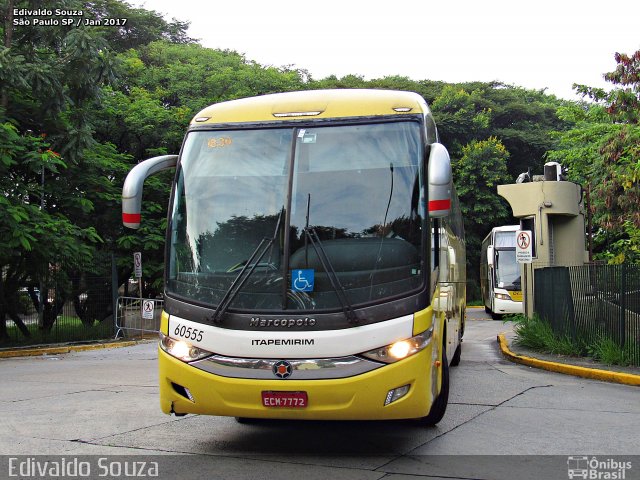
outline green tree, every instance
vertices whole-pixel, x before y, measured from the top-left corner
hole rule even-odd
[[[616,54],[615,58],[618,65],[615,71],[605,74],[605,78],[618,87],[608,92],[600,89],[579,85],[574,87],[594,103],[558,109],[559,117],[574,124],[568,131],[557,134],[560,146],[548,153],[548,158],[569,166],[569,177],[581,184],[589,193],[590,203],[589,207],[596,227],[594,237],[598,256],[614,263],[627,262],[640,263],[640,182],[640,50],[631,55]]]
[[[473,140],[478,140],[493,136],[501,141],[509,153],[507,168],[511,179],[515,180],[519,174],[531,169],[533,173],[542,173],[542,166],[545,153],[554,147],[555,139],[549,136],[549,132],[563,130],[569,126],[563,119],[559,119],[556,115],[557,108],[568,103],[539,91],[510,86],[499,83],[472,82],[441,87],[436,95],[430,103],[444,143],[458,156],[460,148]],[[429,98],[429,91],[419,91],[425,98]],[[438,85],[429,84],[430,89],[437,89]]]
[[[29,333],[18,320],[16,310],[17,291],[28,279],[34,281],[49,274],[53,255],[69,258],[72,263],[91,254],[92,247],[99,239],[94,226],[78,226],[61,206],[67,204],[86,204],[79,193],[66,191],[67,182],[56,182],[71,165],[77,164],[80,152],[91,144],[91,135],[85,120],[91,104],[97,96],[100,86],[111,74],[110,58],[101,39],[82,29],[14,29],[8,21],[4,26],[5,43],[0,49],[2,69],[6,74],[1,76],[2,106],[0,117],[2,123],[1,140],[0,187],[4,213],[0,218],[2,237],[0,292],[0,338],[6,338],[6,317],[13,319],[26,337]],[[65,300],[63,289],[58,288],[54,299],[45,294],[43,328],[51,328]],[[29,6],[24,2],[15,2],[15,6]],[[39,298],[33,297],[38,308]]]
[[[154,42],[135,51],[127,52],[126,58],[131,69],[125,82],[146,89],[160,99],[163,105],[188,107],[193,114],[210,104],[245,97],[300,89],[307,75],[305,71],[286,67],[279,68],[263,66],[234,51],[209,49],[196,44],[187,45],[173,44],[166,42]]]
[[[43,291],[44,305],[39,305],[40,298],[31,292],[35,306],[44,312],[42,328],[51,328],[65,300],[72,295],[78,304],[78,285],[72,285],[69,280],[102,252],[113,248],[122,229],[119,220],[119,202],[122,180],[130,164],[130,157],[120,154],[111,143],[95,141],[96,114],[100,109],[104,85],[114,82],[117,63],[105,35],[114,29],[80,28],[59,25],[42,28],[14,25],[10,20],[14,8],[42,8],[39,1],[12,0],[2,5],[6,20],[2,26],[4,43],[0,48],[0,186],[2,207],[0,217],[0,341],[7,337],[6,318],[13,319],[26,337],[29,333],[17,316],[18,289],[26,283],[47,288],[46,279],[53,274],[58,282],[55,297]],[[74,9],[109,16],[113,8],[127,13],[127,4],[118,1],[90,2],[67,0],[49,3],[46,8]],[[107,305],[101,311],[89,311],[88,305],[97,306],[89,294],[77,311],[87,325],[104,318]],[[142,23],[155,21],[152,14],[144,14]],[[165,35],[157,31],[148,38],[155,41]],[[173,33],[180,36],[180,25],[174,25]]]
[[[126,23],[117,27],[109,26],[96,27],[109,46],[112,51],[121,52],[142,47],[154,41],[165,40],[172,43],[191,43],[195,41],[186,34],[190,22],[181,21],[174,19],[168,23],[159,12],[140,8],[134,8],[120,0],[94,0],[82,3],[86,17],[99,21],[106,19],[125,19]]]
[[[6,318],[12,319],[26,337],[29,333],[18,316],[18,290],[30,280],[35,281],[47,272],[50,262],[55,261],[52,252],[59,258],[78,259],[90,256],[92,252],[91,245],[99,241],[95,228],[91,226],[84,227],[77,225],[65,216],[55,211],[47,211],[45,207],[47,199],[58,198],[53,184],[43,185],[38,181],[43,174],[57,174],[67,166],[58,153],[51,150],[43,138],[26,133],[21,134],[11,122],[0,124],[0,212],[0,237],[2,241],[0,256],[0,340],[7,339]],[[65,300],[63,290],[58,290],[56,298],[50,299],[46,294],[47,303],[43,305],[44,317],[43,328],[50,329]]]
[[[497,195],[497,186],[509,182],[509,176],[507,170],[507,162],[509,154],[503,144],[494,136],[480,141],[473,140],[462,148],[462,157],[458,159],[452,159],[452,165],[455,185],[460,199],[462,215],[464,222],[467,251],[468,298],[480,298],[479,291],[479,267],[481,242],[490,230],[495,226],[505,224],[511,217],[507,203]]]
[[[372,88],[371,83],[365,80],[363,76],[352,74],[339,78],[334,75],[330,75],[330,76],[320,80],[312,80],[309,85],[309,88],[314,89],[335,89],[358,88]],[[396,89],[395,84],[385,88]]]
[[[479,108],[477,104],[477,92],[469,92],[462,87],[455,85],[446,85],[431,104],[441,138],[441,142],[446,145],[452,155],[459,158],[462,154],[463,146],[472,141],[488,136],[492,112],[488,109]]]

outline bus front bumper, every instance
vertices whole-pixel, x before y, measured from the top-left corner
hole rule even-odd
[[[230,378],[203,371],[179,360],[159,349],[160,402],[163,413],[187,414],[185,413],[253,418],[325,420],[369,420],[419,418],[428,414],[437,390],[436,384],[439,377],[439,368],[430,366],[433,362],[433,343],[415,355],[366,373],[346,378],[314,380],[263,380]],[[262,403],[263,391],[288,392],[306,392],[309,401],[305,408],[264,407]],[[385,406],[385,401],[390,390],[399,388],[409,384],[408,394]]]
[[[518,314],[523,312],[523,303],[519,301],[507,300],[496,298],[494,300],[494,312],[498,314]]]

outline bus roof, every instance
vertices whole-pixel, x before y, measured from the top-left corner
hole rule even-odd
[[[520,225],[506,225],[504,226],[497,226],[493,228],[492,229],[486,236],[483,240],[482,244],[488,243],[488,242],[496,232],[514,232],[520,230]]]
[[[507,231],[515,231],[520,230],[520,225],[507,225],[505,226],[498,226],[493,228],[492,231],[494,232]]]
[[[249,122],[280,121],[290,119],[331,118],[385,115],[430,114],[427,104],[421,96],[412,92],[389,90],[359,89],[335,89],[331,90],[314,90],[272,94],[217,103],[202,110],[192,120],[191,125]]]

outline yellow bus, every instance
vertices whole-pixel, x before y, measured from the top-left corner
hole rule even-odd
[[[143,180],[158,171],[175,167],[166,240],[165,302],[159,344],[160,403],[163,413],[233,416],[240,421],[251,419],[417,419],[430,426],[442,419],[448,402],[449,366],[459,363],[465,311],[465,259],[464,234],[447,151],[439,142],[436,127],[426,102],[416,93],[379,90],[316,90],[267,95],[224,102],[207,107],[193,118],[179,155],[167,155],[143,161],[130,171],[123,188],[123,223],[130,228],[140,227]]]

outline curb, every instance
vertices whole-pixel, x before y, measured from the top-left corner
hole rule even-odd
[[[53,355],[64,354],[72,352],[78,352],[111,348],[118,348],[136,345],[142,342],[139,340],[135,340],[133,341],[127,341],[103,343],[86,345],[70,345],[54,347],[29,348],[12,350],[0,351],[0,358],[7,358],[31,356]]]
[[[605,370],[588,368],[543,360],[516,354],[510,350],[504,334],[498,334],[497,339],[501,350],[504,356],[512,362],[521,364],[554,372],[603,381],[611,382],[635,386],[640,386],[640,375],[630,374]]]

